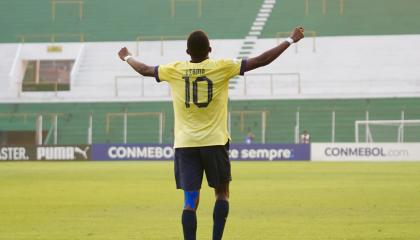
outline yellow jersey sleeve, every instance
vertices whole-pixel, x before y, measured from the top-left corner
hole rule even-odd
[[[226,73],[226,79],[230,79],[238,75],[244,75],[246,64],[246,59],[239,60],[227,59],[222,59],[218,61],[218,65],[219,64],[221,69]]]
[[[175,78],[179,77],[179,69],[176,68],[179,66],[180,62],[174,62],[168,64],[156,66],[155,69],[155,77],[157,82],[165,81],[170,82],[174,80]]]

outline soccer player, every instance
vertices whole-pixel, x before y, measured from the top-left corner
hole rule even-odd
[[[230,138],[227,127],[227,113],[229,80],[235,76],[242,75],[246,72],[269,64],[277,58],[292,44],[304,38],[304,31],[302,26],[294,29],[290,37],[277,46],[256,57],[240,60],[213,60],[209,58],[209,54],[212,50],[207,35],[202,31],[195,31],[190,34],[187,41],[187,54],[191,56],[191,61],[179,61],[165,65],[149,66],[133,58],[126,47],[122,48],[118,54],[121,60],[126,61],[135,71],[144,76],[155,77],[157,82],[166,81],[170,85],[174,111],[175,125],[174,131],[175,137],[174,141],[175,155],[174,171],[177,189],[184,189],[184,205],[182,215],[182,225],[185,240],[195,240],[197,227],[196,211],[199,203],[200,192],[204,171],[209,186],[215,189],[215,195],[216,199],[213,214],[213,240],[221,240],[229,210],[229,184],[231,180],[231,167],[228,155],[229,143]]]
[[[311,138],[311,137],[307,130],[304,130],[300,137],[300,143],[303,144],[310,144]]]
[[[251,130],[249,129],[248,128],[248,132],[245,138],[245,143],[248,144],[252,144],[254,142],[255,136]]]

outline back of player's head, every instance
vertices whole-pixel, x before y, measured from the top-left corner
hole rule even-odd
[[[187,52],[191,57],[198,58],[204,58],[208,56],[208,54],[211,50],[209,40],[207,35],[204,31],[200,30],[196,30],[189,35],[187,43]]]

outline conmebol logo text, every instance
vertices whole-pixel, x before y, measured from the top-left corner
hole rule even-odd
[[[339,157],[339,156],[344,157],[353,157],[351,156],[360,157],[365,157],[376,156],[374,157],[382,156],[386,156],[385,152],[384,154],[384,149],[379,147],[329,147],[325,149],[325,154],[326,156],[330,156]]]
[[[174,151],[172,147],[147,147],[127,146],[111,146],[108,150],[108,157],[112,159],[159,159],[164,158],[169,159],[174,157]]]
[[[420,158],[420,143],[311,143],[311,157],[312,161],[418,161]]]

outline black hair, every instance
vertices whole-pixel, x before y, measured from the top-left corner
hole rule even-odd
[[[190,34],[188,38],[187,45],[188,50],[191,57],[199,58],[203,58],[207,56],[210,51],[210,45],[209,40],[207,35],[204,31],[200,30],[196,30]]]

